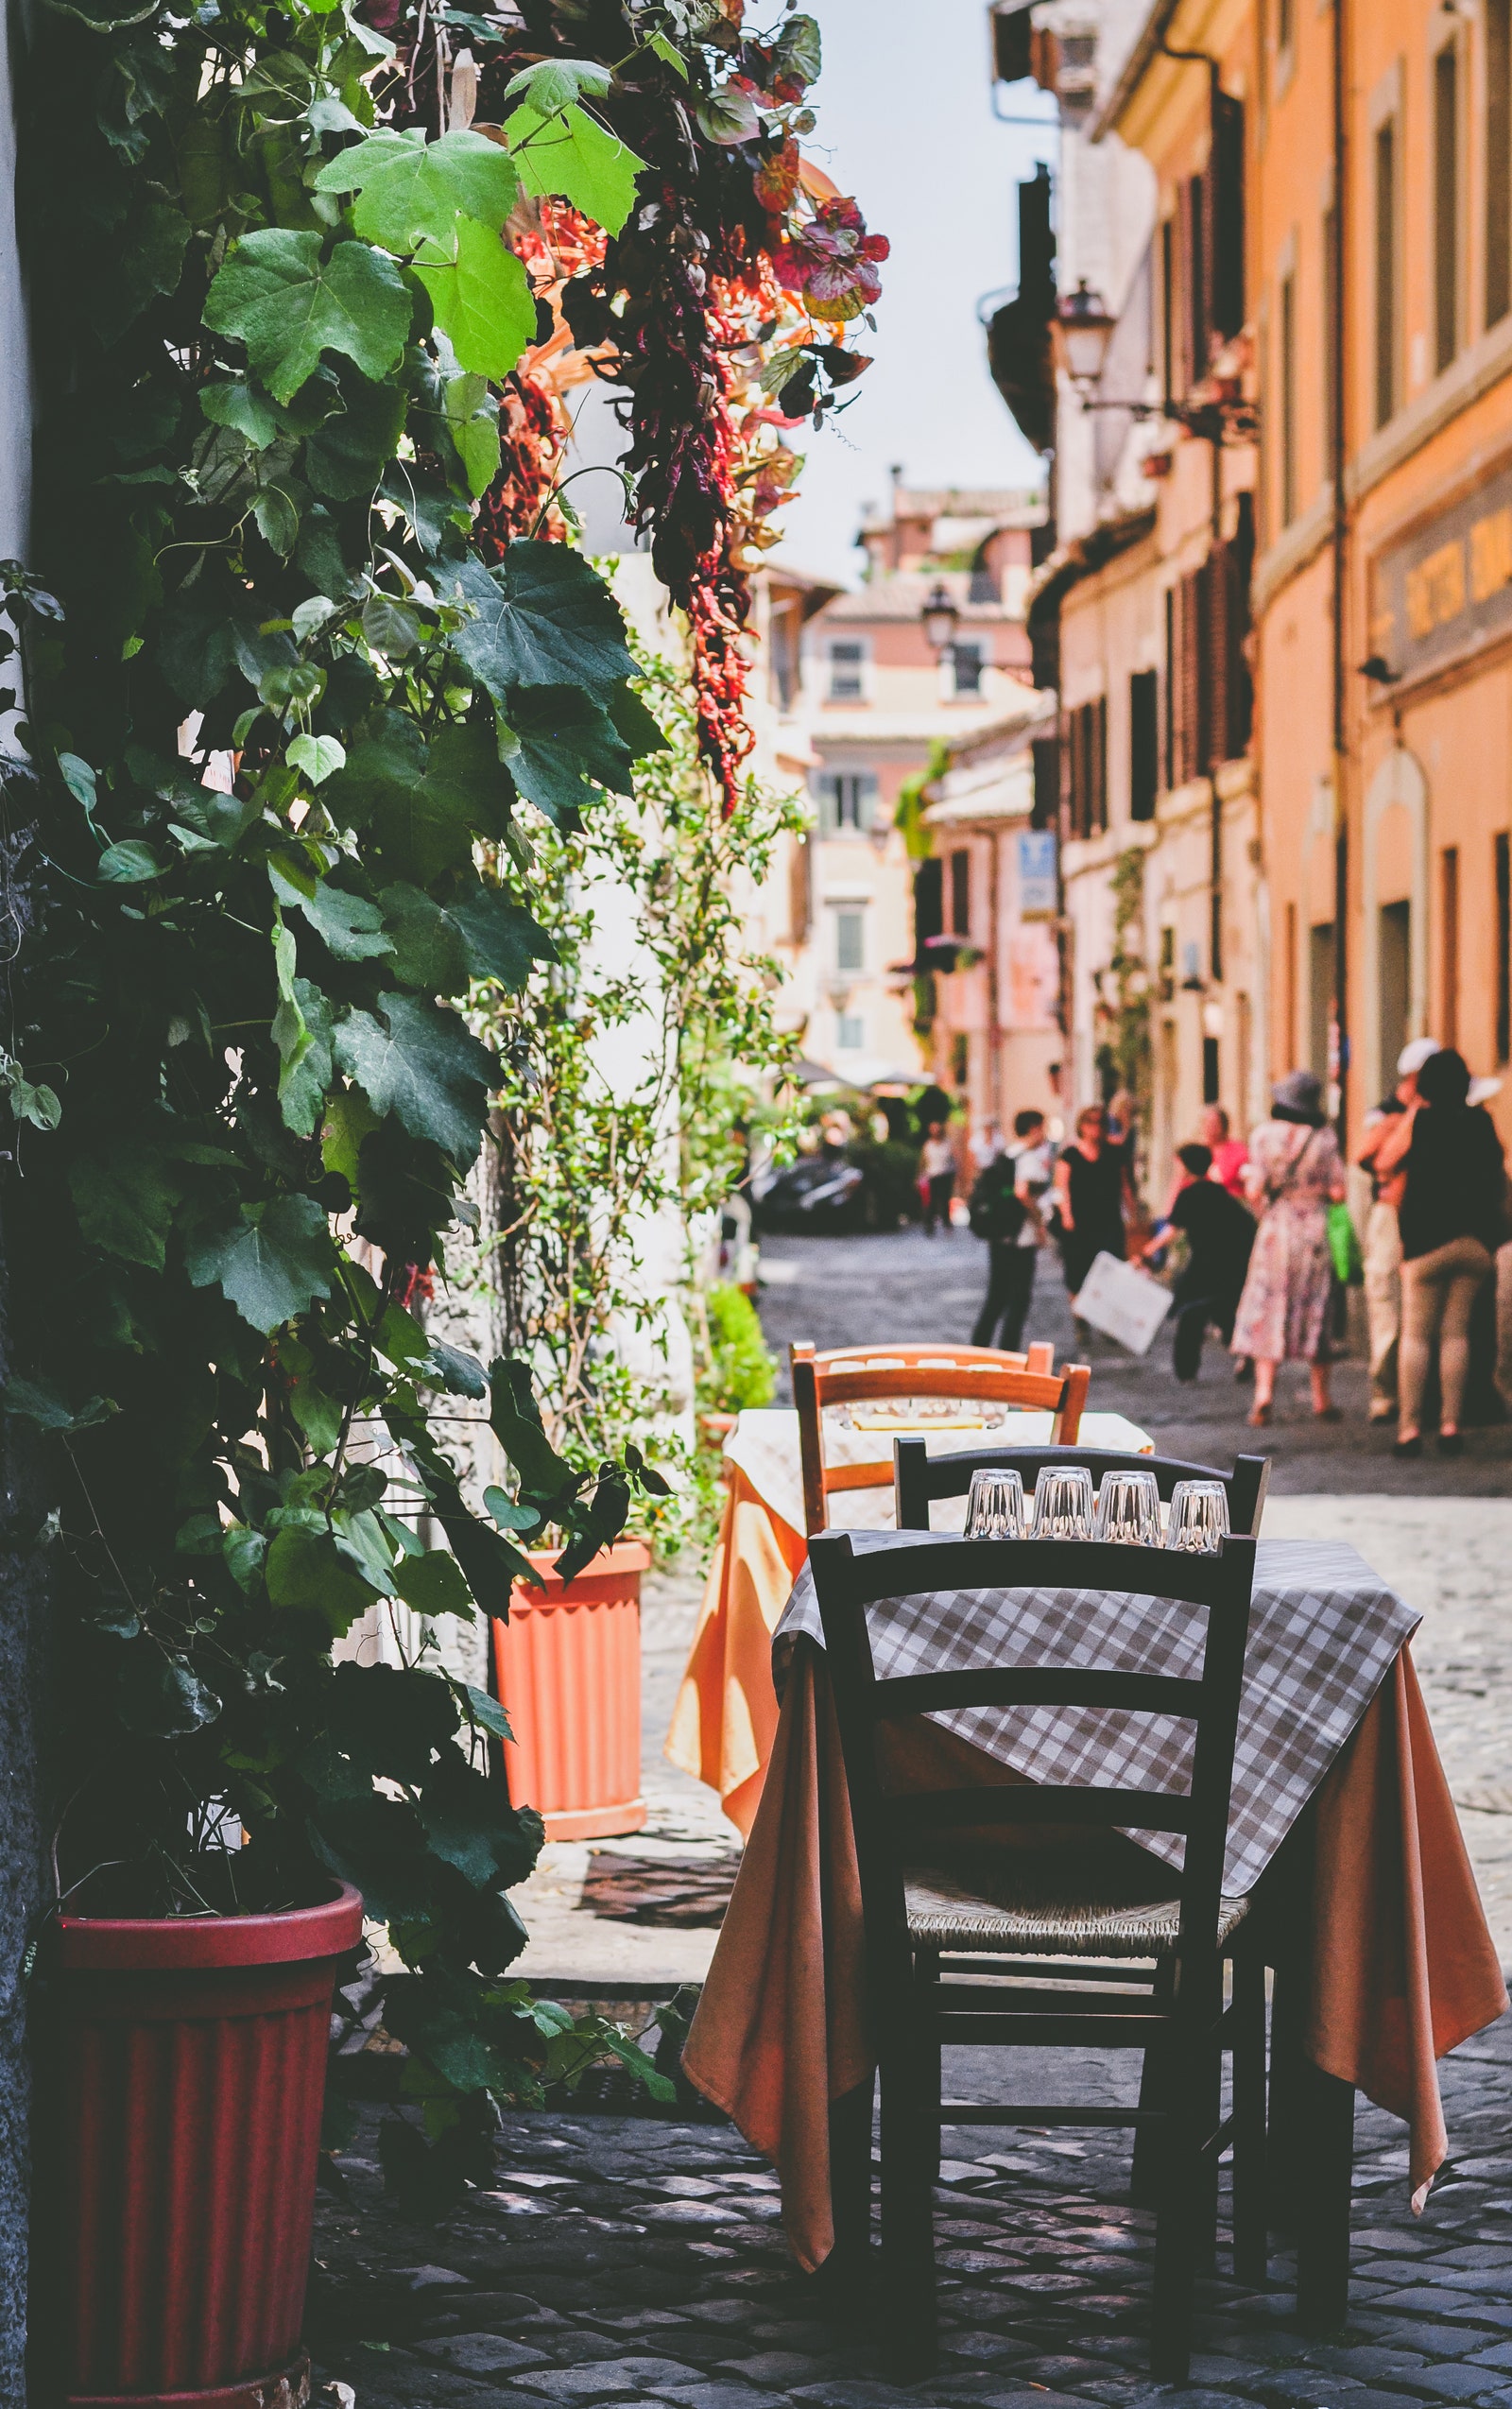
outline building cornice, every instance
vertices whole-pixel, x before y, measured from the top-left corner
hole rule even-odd
[[[1264,611],[1272,600],[1327,547],[1332,531],[1332,488],[1326,483],[1313,502],[1256,560],[1253,577],[1252,607],[1257,616]]]
[[[1155,532],[1159,512],[1154,505],[1104,522],[1084,535],[1057,547],[1029,580],[1026,594],[1024,625],[1030,628],[1049,617],[1068,589]]]

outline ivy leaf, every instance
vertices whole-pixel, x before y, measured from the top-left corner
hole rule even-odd
[[[507,151],[486,136],[468,130],[454,130],[430,143],[421,130],[395,131],[385,129],[353,146],[324,165],[314,180],[317,191],[358,193],[352,218],[358,235],[404,256],[414,252],[424,239],[449,244],[455,218],[465,215],[495,229],[502,228],[515,204],[519,178]]]
[[[527,910],[514,903],[498,888],[476,886],[443,906],[418,888],[405,885],[386,889],[381,899],[386,923],[394,941],[392,974],[404,984],[440,996],[460,996],[471,979],[494,979],[511,990],[524,985],[534,960],[556,960],[556,948]]]
[[[472,1037],[457,1015],[395,991],[377,998],[383,1024],[366,1012],[352,1011],[336,1030],[336,1058],[340,1068],[364,1090],[376,1112],[392,1113],[412,1138],[431,1141],[463,1163],[474,1159],[497,1073],[493,1056]]]
[[[437,995],[451,997],[464,994],[469,977],[467,952],[460,930],[450,911],[413,885],[402,884],[385,889],[381,898],[384,919],[392,945],[391,974],[403,984]]]
[[[266,1574],[267,1593],[274,1606],[313,1610],[324,1617],[333,1634],[338,1638],[372,1605],[376,1592],[340,1550],[332,1533],[294,1525],[277,1531],[267,1551]]]
[[[576,686],[537,686],[513,690],[508,706],[507,727],[499,727],[501,751],[520,792],[560,825],[573,826],[577,809],[593,800],[591,780],[618,795],[631,792],[633,757],[609,714],[592,696]]]
[[[444,409],[448,429],[461,460],[470,494],[475,499],[485,492],[498,474],[501,454],[498,403],[483,375],[468,373],[449,379],[444,389]]]
[[[481,1400],[489,1394],[489,1381],[480,1363],[466,1351],[436,1341],[431,1346],[421,1366],[422,1375],[430,1377],[448,1393]]]
[[[360,241],[338,242],[326,259],[322,235],[275,227],[254,231],[242,237],[215,278],[204,303],[203,319],[215,332],[245,341],[249,366],[277,401],[287,403],[319,366],[323,350],[351,358],[364,375],[378,381],[397,366],[408,336],[412,312],[409,297],[395,262]]]
[[[120,1260],[162,1271],[165,1266],[167,1236],[174,1213],[186,1193],[183,1171],[160,1149],[147,1142],[127,1140],[108,1149],[80,1154],[69,1167],[69,1184],[80,1231],[86,1245]]]
[[[509,1461],[519,1474],[523,1490],[537,1498],[553,1499],[573,1483],[572,1469],[549,1444],[531,1388],[528,1368],[517,1359],[500,1357],[490,1367],[490,1422]]]
[[[662,32],[652,31],[645,38],[645,47],[669,66],[686,82],[689,77],[689,69],[681,55],[668,37]]]
[[[455,1557],[441,1550],[431,1550],[422,1555],[407,1557],[394,1570],[394,1586],[401,1598],[418,1613],[430,1617],[449,1613],[465,1620],[474,1619],[473,1601]]]
[[[476,559],[447,566],[437,581],[472,608],[472,615],[451,637],[454,650],[504,711],[513,687],[577,683],[593,690],[636,673],[619,607],[606,582],[584,558],[564,545],[522,539],[509,545],[502,561],[491,571]]]
[[[669,741],[644,700],[628,684],[620,684],[604,697],[605,707],[634,760],[638,762],[654,753],[670,749]]]
[[[727,85],[708,95],[700,96],[694,102],[694,112],[701,129],[712,142],[722,146],[733,146],[753,139],[761,130],[761,117],[756,104],[750,94],[735,85]]]
[[[158,1648],[143,1645],[131,1648],[122,1674],[118,1700],[121,1721],[131,1730],[159,1739],[183,1738],[215,1721],[222,1710],[222,1700],[201,1681],[182,1657],[163,1655]]]
[[[329,1002],[320,989],[302,978],[291,978],[273,1024],[273,1036],[283,1057],[278,1090],[280,1109],[285,1127],[301,1137],[312,1136],[323,1110],[333,1075],[333,1020]]]
[[[380,1120],[359,1090],[350,1089],[326,1097],[320,1138],[323,1168],[345,1178],[353,1195],[357,1194],[359,1183],[358,1164],[363,1141],[380,1127]]]
[[[504,1710],[496,1700],[472,1684],[463,1684],[469,1718],[476,1727],[500,1739],[512,1739],[514,1735]]]
[[[313,490],[335,501],[368,497],[374,491],[396,451],[404,424],[406,403],[402,385],[377,385],[347,375],[341,379],[342,407],[325,418],[304,442],[304,473]]]
[[[436,325],[449,337],[460,367],[499,383],[536,338],[537,308],[524,265],[490,228],[469,216],[456,219],[443,257],[438,258],[430,246],[415,259],[414,270],[431,297]]]
[[[612,87],[612,71],[598,61],[568,59],[543,60],[518,71],[506,85],[505,98],[533,104],[540,112],[550,113],[576,101],[586,93],[591,97],[605,97]]]
[[[334,816],[345,814],[355,825],[372,824],[386,870],[427,886],[446,871],[471,864],[472,835],[500,836],[507,820],[510,790],[490,730],[474,723],[439,731],[428,749],[418,728],[404,714],[384,713],[350,752],[347,769],[330,783],[321,797]]]
[[[81,1405],[74,1408],[52,1384],[14,1376],[6,1385],[3,1395],[3,1411],[28,1420],[44,1430],[65,1433],[94,1427],[112,1419],[121,1409],[112,1399],[92,1396]]]
[[[646,163],[575,103],[554,108],[541,108],[533,95],[507,118],[504,130],[524,191],[539,198],[560,195],[611,235],[620,232],[634,203],[636,179]]]
[[[156,296],[174,293],[179,284],[190,231],[189,222],[180,210],[163,200],[148,200],[135,214],[121,253],[110,263],[108,273],[102,278],[92,315],[93,330],[103,344],[112,345],[132,324]]]
[[[256,449],[266,449],[281,432],[281,417],[273,404],[244,380],[200,387],[198,398],[202,414],[211,423],[230,428],[244,435]]]
[[[107,847],[96,865],[96,874],[103,883],[133,884],[152,881],[161,875],[161,867],[150,846],[140,840],[128,840]]]
[[[523,1532],[533,1536],[541,1529],[544,1522],[540,1506],[517,1505],[508,1498],[507,1493],[496,1486],[490,1486],[484,1490],[484,1504],[501,1529]]]
[[[269,487],[259,492],[253,507],[253,515],[260,533],[270,546],[285,559],[293,553],[298,540],[300,520],[298,511],[288,495],[281,488]]]
[[[291,766],[303,770],[311,784],[317,786],[346,765],[345,747],[335,736],[300,734],[286,748],[286,758]]]
[[[236,1219],[228,1227],[201,1233],[186,1247],[185,1260],[190,1281],[196,1286],[216,1285],[252,1329],[267,1335],[306,1309],[314,1298],[330,1296],[334,1253],[325,1213],[316,1200],[307,1195],[290,1194],[265,1203],[243,1205]]]
[[[385,930],[380,907],[363,897],[349,893],[317,875],[292,852],[283,852],[269,857],[267,868],[270,882],[281,907],[300,909],[337,959],[357,960],[386,955],[393,949]]]

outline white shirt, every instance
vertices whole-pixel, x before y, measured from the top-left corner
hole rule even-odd
[[[947,1138],[934,1139],[926,1138],[922,1149],[921,1165],[923,1176],[930,1179],[954,1172],[955,1165],[954,1149]]]
[[[1015,1168],[1015,1188],[1021,1195],[1026,1191],[1036,1203],[1049,1189],[1052,1179],[1051,1149],[1047,1140],[1020,1144],[1010,1149],[1010,1159]],[[1033,1220],[1026,1217],[1015,1243],[1019,1248],[1035,1247],[1040,1244],[1040,1234]]]

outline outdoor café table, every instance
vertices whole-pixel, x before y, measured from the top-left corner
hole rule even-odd
[[[743,1410],[725,1443],[726,1502],[695,1634],[664,1750],[672,1763],[718,1792],[725,1815],[748,1838],[777,1728],[778,1710],[771,1671],[771,1639],[807,1555],[797,1411],[774,1408]],[[1046,1413],[1008,1411],[988,1427],[925,1430],[931,1454],[1002,1445],[1030,1448],[1050,1444],[1052,1417]],[[891,1439],[848,1425],[843,1408],[826,1414],[825,1447],[830,1463],[869,1461],[891,1454]],[[1083,1412],[1078,1439],[1090,1448],[1134,1454],[1153,1453],[1151,1437],[1118,1414]],[[893,1517],[891,1489],[841,1491],[833,1502],[835,1527],[890,1528]],[[963,1526],[965,1500],[943,1501],[935,1508],[938,1527]]]
[[[1435,2060],[1502,2013],[1508,2002],[1406,1643],[1419,1618],[1347,1543],[1262,1540],[1259,1543],[1223,1888],[1232,1898],[1249,1895],[1311,1802],[1315,1829],[1310,1909],[1301,1940],[1300,2042],[1307,2061],[1406,2120],[1414,2210],[1448,2152]],[[812,1578],[805,1567],[793,1587],[772,1645],[782,1710],[768,1774],[683,2059],[689,2076],[778,2167],[788,2239],[802,2266],[817,2268],[833,2247],[829,2108],[870,2082],[860,1894],[846,1786]],[[1068,1542],[1066,1588],[1005,1593],[953,1590],[870,1610],[873,1653],[882,1677],[1022,1660],[1115,1663],[1123,1670],[1194,1673],[1200,1631],[1186,1609],[1155,1600],[1075,1590],[1075,1542]],[[948,1712],[903,1724],[887,1778],[903,1789],[973,1778],[1178,1788],[1191,1729],[1174,1721],[1047,1706]],[[867,1533],[859,1547],[934,1543],[919,1534]],[[1180,1860],[1177,1835],[1136,1834],[1158,1858]],[[1277,2170],[1294,2187],[1307,2177],[1293,2164]]]

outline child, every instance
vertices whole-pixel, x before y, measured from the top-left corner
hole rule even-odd
[[[1255,1222],[1244,1206],[1210,1177],[1213,1157],[1208,1145],[1189,1143],[1177,1150],[1181,1173],[1167,1217],[1144,1250],[1146,1260],[1162,1247],[1173,1230],[1186,1233],[1190,1259],[1175,1286],[1174,1368],[1177,1380],[1188,1383],[1198,1376],[1204,1339],[1210,1323],[1217,1326],[1226,1343],[1229,1340],[1255,1236]]]

